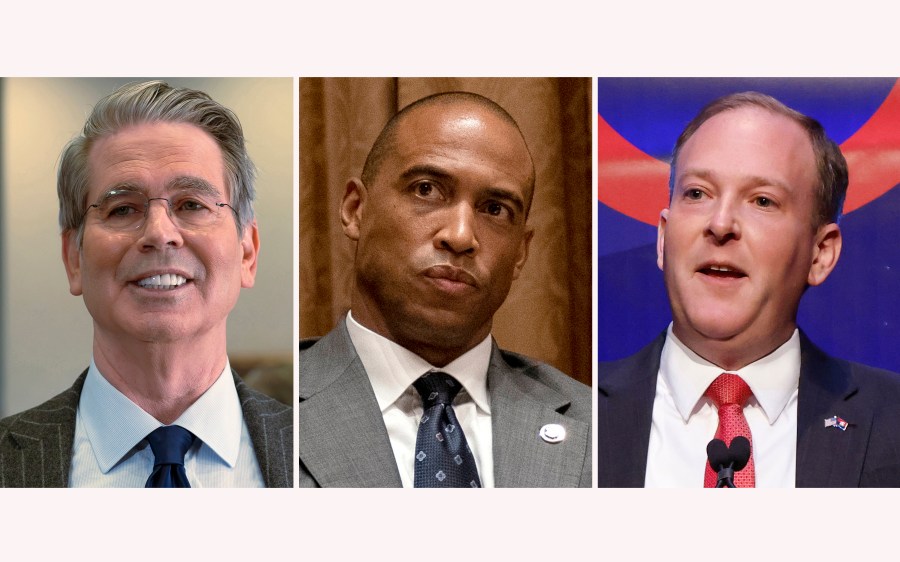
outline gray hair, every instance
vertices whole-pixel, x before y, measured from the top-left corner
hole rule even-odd
[[[86,122],[80,135],[71,140],[62,151],[57,180],[57,189],[59,201],[59,221],[62,231],[77,231],[77,243],[80,248],[84,225],[83,221],[89,189],[88,153],[95,142],[124,128],[144,123],[162,122],[185,123],[194,125],[211,135],[222,151],[227,185],[230,197],[230,205],[236,213],[239,233],[253,220],[254,184],[256,170],[247,152],[241,124],[232,111],[213,100],[205,92],[184,88],[173,88],[161,80],[139,83],[129,83],[119,88],[96,104]]]

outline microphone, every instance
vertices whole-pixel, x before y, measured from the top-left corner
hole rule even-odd
[[[736,487],[733,481],[734,473],[743,469],[749,461],[751,454],[751,448],[749,440],[742,436],[737,436],[733,439],[730,448],[723,440],[713,438],[707,446],[708,462],[713,471],[717,473],[717,488],[727,487],[732,488]]]

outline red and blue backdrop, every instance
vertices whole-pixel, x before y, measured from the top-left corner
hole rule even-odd
[[[900,154],[900,82],[894,78],[602,78],[597,81],[598,117],[598,348],[601,361],[629,356],[659,334],[672,319],[661,273],[656,266],[656,228],[660,210],[667,206],[669,162],[678,134],[706,103],[728,93],[753,90],[772,95],[787,105],[820,121],[840,147],[849,165],[850,182],[842,220],[843,250],[837,267],[824,284],[807,291],[801,302],[798,323],[814,342],[833,355],[900,372]]]

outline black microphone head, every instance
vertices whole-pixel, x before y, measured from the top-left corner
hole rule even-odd
[[[713,438],[708,444],[707,449],[708,461],[713,471],[717,472],[724,466],[729,465],[732,461],[728,447],[722,440]]]
[[[733,462],[733,468],[736,472],[741,470],[748,464],[751,454],[751,446],[749,440],[743,436],[735,436],[731,443],[730,448],[731,458]]]

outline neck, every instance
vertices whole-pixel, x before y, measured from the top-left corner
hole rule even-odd
[[[171,424],[207,390],[211,387],[225,367],[227,359],[224,337],[221,342],[175,342],[155,343],[114,340],[105,337],[95,329],[93,348],[94,361],[100,372],[108,382],[142,409],[164,424]]]
[[[440,329],[426,325],[415,325],[397,326],[390,323],[381,314],[372,314],[372,309],[360,305],[363,301],[355,299],[351,305],[352,316],[357,323],[371,331],[403,347],[438,368],[445,366],[479,344],[490,332],[490,322],[477,332],[458,336],[443,333]]]
[[[725,371],[737,371],[770,354],[790,339],[797,325],[792,325],[789,329],[773,332],[767,338],[749,338],[742,334],[728,339],[714,339],[686,330],[679,330],[678,325],[673,325],[673,332],[678,339],[694,353]]]

